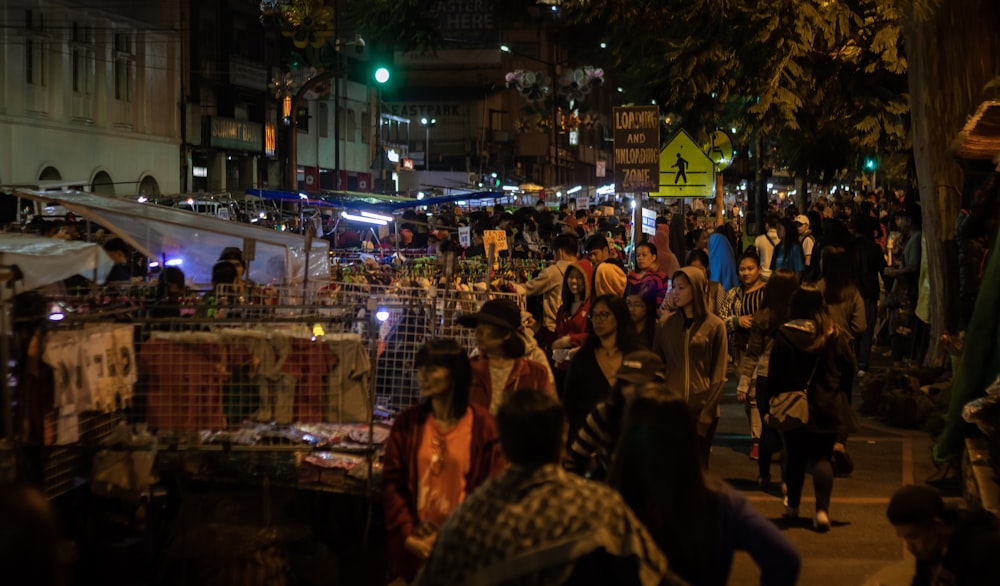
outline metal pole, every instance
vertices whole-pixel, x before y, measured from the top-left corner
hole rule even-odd
[[[3,404],[2,409],[3,433],[0,440],[7,438],[16,438],[14,427],[12,390],[10,386],[9,363],[11,350],[10,345],[12,330],[9,318],[9,307],[8,303],[1,303],[0,308],[0,359],[0,375],[3,381],[1,399]]]
[[[424,163],[424,169],[425,171],[429,170],[429,140],[430,120],[425,124],[425,140]]]

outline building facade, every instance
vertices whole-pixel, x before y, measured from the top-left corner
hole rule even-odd
[[[180,67],[183,48],[179,32],[181,10],[175,3],[142,3],[9,0],[0,4],[0,64],[0,185],[29,185],[44,181],[78,182],[81,187],[113,195],[156,195],[180,190]]]

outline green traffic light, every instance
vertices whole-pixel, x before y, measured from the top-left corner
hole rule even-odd
[[[380,84],[385,84],[390,78],[390,72],[385,66],[381,66],[376,68],[374,72],[374,80]]]
[[[867,158],[864,164],[864,168],[869,171],[873,171],[877,169],[877,161],[873,158]]]

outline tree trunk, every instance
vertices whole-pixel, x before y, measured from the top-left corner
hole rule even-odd
[[[995,95],[996,91],[985,92],[984,87],[998,72],[999,39],[995,29],[998,11],[992,0],[954,0],[943,2],[934,15],[925,20],[918,18],[910,3],[905,38],[908,63],[913,146],[920,201],[923,214],[923,235],[926,241],[927,260],[930,283],[930,346],[924,362],[928,366],[943,366],[945,356],[939,340],[946,326],[946,316],[957,301],[948,291],[945,279],[947,261],[945,242],[954,238],[953,226],[962,203],[963,172],[949,149],[951,142],[981,101]]]

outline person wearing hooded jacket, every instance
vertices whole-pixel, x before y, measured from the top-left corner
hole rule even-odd
[[[783,432],[786,455],[785,479],[787,486],[786,517],[797,518],[807,466],[811,462],[816,503],[814,525],[817,531],[824,532],[830,529],[829,509],[833,485],[832,455],[837,436],[856,432],[857,426],[848,398],[853,386],[856,364],[850,338],[834,321],[827,309],[823,292],[813,285],[804,285],[790,298],[789,321],[782,326],[776,335],[768,366],[767,395],[772,398],[783,393],[806,389],[808,408],[808,422],[801,427]]]
[[[720,283],[723,289],[727,292],[740,284],[735,254],[731,241],[732,231],[728,224],[723,224],[717,228],[715,232],[708,237],[708,248],[710,275],[710,279]]]
[[[703,440],[702,449],[703,461],[707,468],[713,436],[720,416],[720,404],[728,360],[728,335],[724,321],[708,309],[708,280],[704,271],[693,267],[685,267],[673,274],[673,288],[670,294],[671,304],[676,310],[656,331],[652,350],[661,356],[666,367],[665,387],[670,394],[686,401],[695,418],[699,437]]]
[[[677,255],[675,255],[670,246],[671,242],[670,236],[671,230],[667,218],[660,216],[656,218],[655,231],[651,241],[656,248],[657,255],[656,256],[657,266],[656,271],[667,275],[671,275],[675,272],[680,269],[680,263]]]

